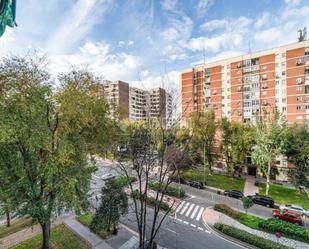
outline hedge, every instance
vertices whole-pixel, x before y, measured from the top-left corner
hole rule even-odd
[[[155,207],[153,206],[158,206],[160,202],[160,201],[155,199],[155,198],[147,196],[146,197],[146,203],[149,205]],[[169,211],[170,209],[169,205],[166,203],[162,201],[160,205],[160,209],[162,210]],[[132,195],[131,193],[132,198],[137,199],[141,199],[141,196],[144,196],[142,195],[136,190],[132,192]]]
[[[171,196],[179,198],[181,198],[185,196],[185,191],[181,188],[179,189],[175,187],[169,186],[166,189],[165,194]],[[149,184],[149,188],[156,191],[162,192],[159,187],[160,183],[156,182],[155,183],[151,183]],[[160,187],[162,188],[163,187],[164,190],[165,186],[166,185]]]
[[[283,245],[263,238],[249,233],[231,226],[226,225],[221,223],[216,223],[214,226],[216,229],[225,234],[232,237],[249,244],[263,249],[289,249],[289,247]]]
[[[131,183],[137,180],[136,177],[118,176],[120,177],[117,177],[114,181],[114,183],[120,186],[120,187],[124,187],[130,183]]]
[[[239,220],[240,216],[238,211],[235,210],[224,204],[215,204],[214,206],[214,210],[218,211],[219,212],[223,213],[237,220]]]
[[[295,224],[280,220],[272,218],[271,219],[265,220],[259,223],[259,228],[267,232],[273,233],[278,232],[279,232],[286,237],[288,237],[292,239],[299,240],[305,242],[309,242],[309,230],[305,228]]]

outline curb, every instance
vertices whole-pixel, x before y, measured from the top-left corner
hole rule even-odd
[[[242,248],[249,249],[258,249],[258,248],[241,241],[229,236],[228,236],[221,232],[217,230],[212,226],[208,224],[203,220],[205,219],[202,218],[204,226],[208,229],[215,235],[222,238],[223,239],[235,244],[242,247]],[[203,213],[208,209],[214,209],[211,207],[207,207],[204,211]],[[203,217],[203,215],[201,216]]]

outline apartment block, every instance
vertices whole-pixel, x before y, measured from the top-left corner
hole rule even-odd
[[[207,63],[182,71],[181,76],[182,108],[182,125],[186,125],[186,121],[192,112],[214,110],[216,114],[216,117],[219,121],[222,117],[226,117],[231,121],[255,123],[257,116],[262,115],[266,112],[271,115],[275,106],[285,117],[289,124],[299,123],[300,124],[309,123],[309,40],[299,42],[267,50],[226,59]],[[278,168],[286,169],[289,165],[284,157],[280,156],[277,160],[276,164]],[[284,173],[280,173],[279,179],[285,179]],[[247,172],[253,169],[248,168]]]
[[[140,120],[144,120],[150,117],[155,117],[160,119],[162,124],[163,124],[164,128],[169,128],[170,124],[170,116],[172,112],[172,99],[170,94],[166,92],[164,88],[156,88],[149,90],[149,91],[134,87],[130,87],[128,83],[121,81],[111,81],[105,80],[103,84],[104,88],[104,93],[106,97],[111,105],[112,109],[112,115],[118,114],[120,119]]]
[[[289,123],[304,123],[309,121],[309,41],[303,41],[288,45],[250,54],[208,63],[192,68],[183,71],[181,75],[182,105],[182,110],[183,122],[185,122],[189,115],[195,111],[206,111],[211,109],[215,110],[217,119],[220,119],[225,116],[234,121],[245,122],[250,121],[254,123],[257,115],[260,115],[265,112],[271,113],[274,107],[277,106],[278,110],[283,113]]]

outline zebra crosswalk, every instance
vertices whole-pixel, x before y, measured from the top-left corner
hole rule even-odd
[[[202,214],[204,210],[204,207],[198,205],[187,201],[182,201],[176,209],[176,215],[178,215],[178,214],[189,218],[193,220],[199,221],[201,218]]]

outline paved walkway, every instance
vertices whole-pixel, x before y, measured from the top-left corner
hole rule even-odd
[[[86,227],[80,223],[75,219],[75,216],[70,216],[64,220],[64,224],[73,232],[86,241],[92,248],[97,249],[114,249],[109,245],[100,237],[93,233]]]
[[[265,239],[271,240],[275,242],[278,242],[276,236],[268,233],[250,228],[242,224],[228,216],[222,213],[216,211],[211,208],[206,208],[206,209],[203,214],[203,222],[208,225],[212,226],[217,222],[232,226],[238,229],[246,231],[257,236],[261,237]],[[279,241],[280,244],[297,249],[307,249],[309,248],[308,244],[290,239],[282,237],[281,237]]]
[[[245,180],[244,191],[244,196],[254,195],[259,193],[259,187],[254,185],[256,180],[255,178],[250,176],[246,176]]]

